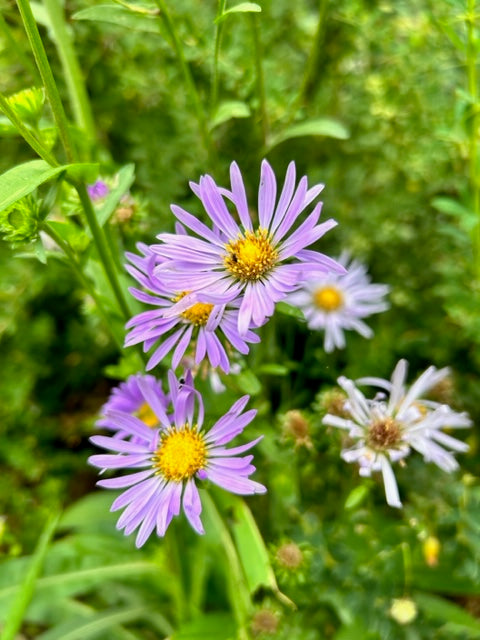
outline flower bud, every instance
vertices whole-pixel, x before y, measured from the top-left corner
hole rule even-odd
[[[14,245],[33,241],[37,239],[39,231],[40,213],[39,203],[31,194],[14,203],[0,213],[0,234],[6,242],[10,242]]]

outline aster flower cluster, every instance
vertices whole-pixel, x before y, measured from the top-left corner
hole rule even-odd
[[[154,531],[162,537],[173,518],[183,512],[196,533],[203,533],[201,500],[197,484],[209,481],[235,494],[246,495],[265,493],[266,487],[249,477],[255,472],[252,455],[242,456],[262,438],[230,448],[226,446],[251,423],[257,411],[245,410],[249,396],[240,397],[210,428],[206,427],[203,397],[195,385],[193,372],[201,366],[209,372],[215,393],[224,389],[216,370],[226,373],[238,370],[235,354],[247,354],[251,345],[261,341],[255,330],[267,323],[279,301],[285,300],[303,311],[309,329],[325,331],[325,352],[345,346],[344,331],[353,330],[370,339],[374,332],[363,322],[367,316],[386,310],[389,286],[372,284],[365,268],[343,252],[337,261],[309,247],[337,224],[331,219],[319,224],[322,203],[315,204],[311,212],[301,216],[323,190],[322,184],[309,187],[305,176],[297,182],[295,164],[290,162],[279,197],[273,169],[265,160],[261,167],[257,218],[250,211],[240,170],[235,162],[230,166],[230,189],[219,187],[208,174],[190,185],[203,206],[208,224],[175,204],[176,233],[160,233],[157,244],[137,244],[138,253],[127,253],[127,270],[139,285],[129,289],[134,298],[150,307],[127,322],[126,346],[142,344],[144,352],[152,352],[145,369],[151,370],[171,356],[166,388],[152,375],[137,373],[113,390],[96,425],[110,434],[91,437],[94,444],[108,452],[90,457],[90,463],[101,470],[126,471],[126,475],[99,480],[99,487],[125,490],[113,502],[112,511],[124,509],[116,525],[128,535],[137,530],[136,544],[141,547]],[[390,381],[379,378],[363,378],[355,383],[342,376],[338,381],[343,390],[340,411],[325,415],[324,424],[345,430],[351,443],[341,454],[346,461],[358,463],[362,476],[382,471],[388,505],[402,506],[391,464],[405,459],[413,449],[448,472],[458,467],[453,453],[466,451],[467,445],[443,432],[444,428],[470,427],[469,416],[421,397],[446,377],[448,370],[429,367],[408,390],[405,382],[407,366],[403,359],[397,366]],[[286,413],[291,434],[307,448],[313,448],[306,421],[297,410]],[[357,387],[363,384],[378,388],[379,392],[370,400]],[[94,184],[90,191],[91,198],[103,197],[104,183]],[[187,368],[180,379],[175,372],[180,365]]]
[[[454,429],[472,426],[468,414],[456,412],[447,405],[429,400],[422,397],[449,375],[448,367],[438,370],[432,366],[422,373],[410,388],[406,387],[407,362],[401,359],[393,373],[390,381],[373,377],[363,378],[354,382],[342,376],[337,381],[347,395],[343,408],[348,417],[326,414],[324,424],[342,429],[347,432],[352,445],[341,452],[345,461],[358,463],[361,476],[370,476],[373,471],[381,471],[385,487],[387,503],[394,507],[400,507],[401,503],[397,485],[391,464],[403,460],[414,450],[420,453],[426,462],[432,462],[445,471],[454,471],[459,466],[452,453],[468,451],[468,447],[465,443],[443,432],[444,428]],[[367,399],[357,386],[370,385],[383,390],[372,399]]]

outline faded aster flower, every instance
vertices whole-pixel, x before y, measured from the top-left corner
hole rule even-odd
[[[138,436],[133,436],[129,431],[119,427],[115,419],[110,417],[111,412],[121,412],[130,414],[137,417],[150,428],[159,427],[159,420],[151,407],[143,390],[146,387],[150,389],[162,406],[166,413],[169,405],[169,397],[163,392],[161,382],[151,375],[134,374],[128,377],[126,381],[121,383],[113,389],[108,400],[101,409],[102,418],[97,422],[95,426],[106,428],[116,432],[117,437],[129,437],[133,440],[137,440]]]
[[[89,462],[102,470],[110,469],[131,471],[128,475],[98,481],[98,485],[107,488],[126,489],[112,504],[111,510],[124,509],[116,525],[128,535],[138,529],[136,547],[142,546],[155,528],[158,536],[163,536],[173,517],[179,514],[182,508],[191,526],[200,534],[204,532],[200,516],[202,507],[196,481],[208,480],[233,493],[247,495],[266,492],[265,486],[248,478],[256,469],[251,463],[253,455],[239,456],[258,442],[261,438],[240,446],[228,449],[225,445],[242,432],[255,416],[256,410],[243,411],[250,396],[241,397],[208,431],[203,431],[204,409],[202,397],[194,388],[191,373],[187,371],[184,380],[178,380],[171,370],[168,375],[169,390],[173,411],[171,418],[166,414],[163,399],[144,379],[137,379],[140,390],[158,419],[159,428],[151,429],[138,417],[122,411],[111,411],[105,416],[123,430],[138,438],[136,442],[115,437],[95,436],[91,438],[92,443],[112,453],[90,456]]]
[[[261,168],[261,176],[258,197],[258,226],[252,220],[240,171],[235,161],[230,166],[231,191],[219,187],[209,175],[202,176],[199,184],[191,183],[191,188],[201,201],[212,223],[212,229],[180,207],[173,205],[172,210],[179,221],[194,232],[195,236],[164,233],[157,236],[162,243],[151,247],[163,259],[154,271],[166,286],[174,286],[183,291],[208,292],[225,300],[239,299],[238,330],[244,336],[251,326],[259,327],[274,311],[275,303],[283,299],[300,284],[307,274],[332,272],[345,273],[344,268],[332,259],[316,251],[305,249],[337,224],[331,219],[318,225],[322,203],[318,203],[302,223],[297,225],[300,215],[314,200],[323,189],[321,184],[308,188],[306,176],[301,178],[297,187],[295,165],[292,161],[288,167],[284,184],[277,203],[277,187],[274,171],[264,159]],[[179,305],[180,310],[187,309],[194,297],[187,296]],[[229,212],[228,204],[234,205],[235,215]]]
[[[371,328],[361,319],[386,310],[389,306],[384,298],[390,290],[387,285],[371,284],[370,278],[364,265],[355,260],[351,261],[347,253],[342,253],[338,260],[347,270],[346,274],[331,273],[323,275],[315,275],[309,278],[299,289],[288,296],[287,301],[292,305],[299,307],[303,312],[309,328],[315,330],[325,330],[324,345],[325,351],[331,352],[336,348],[341,349],[345,347],[344,330],[353,330],[366,338],[371,338],[373,334]]]
[[[351,414],[347,418],[326,414],[323,423],[347,430],[354,443],[352,447],[343,451],[341,456],[348,462],[357,462],[360,466],[360,475],[370,476],[373,471],[381,471],[384,480],[387,503],[395,507],[401,506],[397,485],[391,464],[404,458],[414,449],[423,455],[425,461],[434,463],[445,471],[450,472],[458,468],[458,464],[451,452],[464,452],[468,450],[468,445],[444,433],[442,428],[465,428],[472,425],[467,413],[456,412],[448,406],[420,398],[449,373],[447,368],[438,370],[431,365],[408,390],[405,384],[407,365],[406,360],[400,360],[393,373],[390,381],[379,378],[362,378],[355,383],[344,377],[339,377],[338,382],[348,395],[344,408]],[[388,398],[382,393],[373,399],[367,399],[355,384],[368,384],[380,387],[390,393]]]
[[[250,330],[240,337],[237,327],[238,321],[238,301],[233,301],[228,304],[216,304],[222,297],[206,293],[189,295],[189,290],[182,291],[164,283],[155,273],[155,268],[159,263],[159,257],[146,245],[140,244],[136,247],[142,252],[143,256],[127,253],[127,258],[132,264],[126,267],[130,274],[142,285],[142,289],[130,288],[132,295],[142,302],[152,305],[154,309],[143,312],[135,316],[127,323],[126,328],[130,330],[126,337],[125,346],[129,346],[142,343],[145,353],[157,345],[146,367],[148,371],[155,366],[173,349],[172,368],[177,368],[187,351],[194,357],[195,364],[201,363],[207,357],[212,367],[219,367],[227,373],[231,370],[226,348],[230,350],[234,349],[243,354],[249,351],[248,343],[258,343],[261,339]],[[186,308],[180,308],[175,303],[188,296],[190,303]]]

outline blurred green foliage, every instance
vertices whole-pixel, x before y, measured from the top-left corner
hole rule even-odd
[[[211,96],[215,3],[188,0],[169,3],[209,125],[211,150],[205,148],[189,95],[165,25],[157,26],[151,3],[133,3],[148,12],[132,13],[121,2],[101,21],[95,0],[65,1],[68,25],[87,85],[98,138],[92,149],[76,130],[77,144],[105,177],[131,180],[127,165],[135,163],[135,182],[108,224],[119,252],[173,228],[172,201],[203,215],[187,184],[207,171],[224,185],[232,159],[239,163],[251,196],[256,192],[260,159],[266,155],[280,177],[292,158],[311,182],[325,182],[324,214],[340,223],[321,243],[321,251],[335,256],[344,248],[368,264],[373,280],[391,285],[391,309],[370,321],[376,335],[370,342],[349,334],[346,351],[326,355],[321,334],[314,334],[287,313],[278,313],[265,329],[243,372],[223,381],[229,389],[222,397],[205,388],[207,407],[217,416],[242,392],[250,393],[260,414],[251,431],[266,435],[256,456],[259,480],[269,487],[269,494],[250,503],[277,571],[278,586],[298,607],[292,611],[271,587],[255,589],[250,633],[256,638],[315,640],[418,640],[480,637],[478,574],[480,552],[478,464],[478,428],[467,435],[472,451],[460,461],[466,473],[448,476],[429,465],[411,462],[397,473],[406,508],[400,513],[386,507],[378,479],[360,481],[356,469],[340,461],[341,437],[321,425],[322,409],[317,392],[331,390],[338,375],[388,377],[399,357],[408,359],[412,374],[431,364],[453,367],[449,403],[480,421],[480,315],[471,237],[473,197],[470,177],[472,112],[477,108],[466,82],[466,35],[463,2],[348,0],[344,2],[261,0],[261,14],[230,14],[222,23],[217,105]],[[44,266],[25,248],[26,257],[18,256],[5,241],[0,247],[1,299],[0,314],[0,470],[5,481],[0,484],[0,614],[6,611],[28,560],[13,557],[32,550],[43,520],[93,490],[94,474],[86,466],[92,424],[114,381],[135,370],[135,356],[129,353],[120,361],[92,301],[52,249]],[[218,543],[175,528],[186,550],[185,564],[203,563],[205,594],[190,613],[193,622],[175,620],[168,542],[151,541],[141,553],[116,533],[107,512],[112,497],[101,494],[71,506],[61,526],[62,537],[47,552],[44,577],[22,633],[27,637],[64,637],[101,614],[113,623],[101,638],[155,638],[175,632],[172,639],[187,640],[208,629],[208,640],[228,640],[232,623],[225,594],[225,564],[215,565]],[[40,84],[15,3],[0,0],[0,89],[8,96]],[[65,186],[40,185],[37,197],[53,201],[52,211],[83,252],[89,241],[75,230],[78,202]],[[0,115],[1,173],[33,156],[5,118]],[[69,115],[68,90],[42,3],[31,2]],[[274,562],[279,546],[294,541],[305,557],[300,570],[289,571]],[[31,125],[50,148],[56,145],[51,112],[37,105]],[[285,413],[293,409],[303,411],[308,430],[301,444],[285,430]],[[403,625],[392,617],[392,602],[400,597],[414,600],[417,618]],[[255,54],[255,27],[263,51],[264,105],[259,94]],[[439,540],[438,556],[427,562],[424,547],[429,536]],[[315,135],[323,126],[338,136]],[[102,288],[93,264],[91,278]]]

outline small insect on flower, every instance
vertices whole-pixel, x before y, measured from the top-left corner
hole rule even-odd
[[[250,396],[241,397],[207,432],[203,430],[204,410],[202,395],[194,388],[191,372],[187,371],[182,383],[171,370],[168,377],[172,416],[166,415],[164,397],[141,376],[137,380],[141,393],[158,419],[158,428],[152,429],[140,418],[124,411],[112,410],[106,413],[105,419],[133,438],[97,436],[91,438],[92,443],[112,453],[90,456],[89,463],[103,470],[116,468],[133,472],[119,477],[101,480],[97,484],[105,488],[126,489],[112,504],[111,510],[124,509],[116,525],[128,535],[138,529],[136,546],[142,546],[155,529],[159,537],[164,535],[173,517],[179,515],[182,508],[193,529],[201,535],[204,531],[200,517],[202,508],[196,481],[208,480],[234,494],[247,495],[266,492],[266,487],[248,478],[256,469],[251,463],[253,455],[240,455],[255,445],[261,438],[233,448],[224,446],[242,432],[255,416],[256,410],[243,411]]]
[[[213,368],[220,367],[225,373],[229,373],[231,365],[226,351],[235,349],[242,354],[248,353],[249,349],[248,343],[257,343],[261,340],[254,332],[249,330],[241,337],[237,329],[238,315],[238,304],[234,301],[228,304],[223,303],[221,297],[205,293],[200,298],[189,296],[189,291],[180,291],[167,285],[153,272],[159,263],[159,257],[147,246],[140,243],[137,247],[143,255],[127,253],[126,257],[132,263],[126,267],[129,273],[142,285],[142,289],[130,288],[131,294],[140,301],[157,307],[134,316],[125,327],[130,330],[125,341],[125,346],[143,343],[144,351],[148,351],[156,344],[156,348],[147,364],[147,370],[151,370],[173,350],[172,367],[177,368],[185,354],[193,358],[198,366],[206,357]],[[187,297],[191,300],[187,307],[180,309],[176,303]]]
[[[202,176],[198,184],[191,183],[191,188],[201,201],[212,223],[212,229],[180,207],[173,205],[172,210],[178,220],[192,231],[196,236],[166,233],[158,235],[161,244],[152,245],[152,250],[162,258],[154,273],[168,286],[174,285],[184,291],[214,294],[226,302],[236,299],[239,303],[238,328],[240,335],[244,336],[250,327],[259,327],[273,314],[275,305],[302,282],[307,274],[344,273],[345,269],[335,261],[321,253],[305,248],[318,240],[337,223],[331,219],[318,225],[322,203],[318,203],[302,223],[297,224],[301,214],[317,197],[323,188],[322,184],[308,188],[306,177],[302,177],[297,187],[295,165],[292,161],[288,167],[284,184],[277,203],[277,185],[274,173],[269,163],[262,161],[258,198],[258,226],[252,219],[240,170],[234,161],[230,166],[231,190],[220,188],[209,175]],[[180,311],[191,305],[191,298],[187,295],[179,305]],[[234,205],[235,215],[229,212],[228,205]]]
[[[326,352],[331,352],[336,348],[341,349],[345,347],[345,341],[344,330],[354,330],[367,339],[373,336],[373,331],[362,319],[376,313],[382,312],[388,309],[389,305],[384,299],[390,288],[386,285],[372,284],[365,268],[362,264],[356,261],[351,261],[346,251],[338,258],[338,262],[348,270],[344,275],[336,273],[313,275],[296,291],[287,296],[287,302],[303,311],[308,327],[313,330],[321,330],[325,331],[324,346]]]
[[[469,445],[444,433],[443,428],[464,428],[472,426],[468,414],[456,412],[447,406],[420,397],[425,394],[449,373],[448,368],[438,370],[431,365],[408,390],[405,384],[407,365],[406,360],[400,360],[393,373],[390,381],[379,378],[370,377],[359,379],[356,383],[342,376],[337,380],[348,396],[343,408],[350,414],[345,418],[328,413],[323,420],[324,424],[347,430],[354,443],[352,447],[342,451],[342,458],[348,462],[358,462],[361,476],[370,476],[373,471],[382,471],[387,502],[392,507],[401,507],[399,492],[391,464],[408,456],[412,448],[422,454],[426,462],[431,461],[445,471],[450,472],[458,468],[458,464],[451,452],[466,452]],[[389,393],[388,399],[384,393],[368,400],[356,386],[362,384],[376,386]]]

